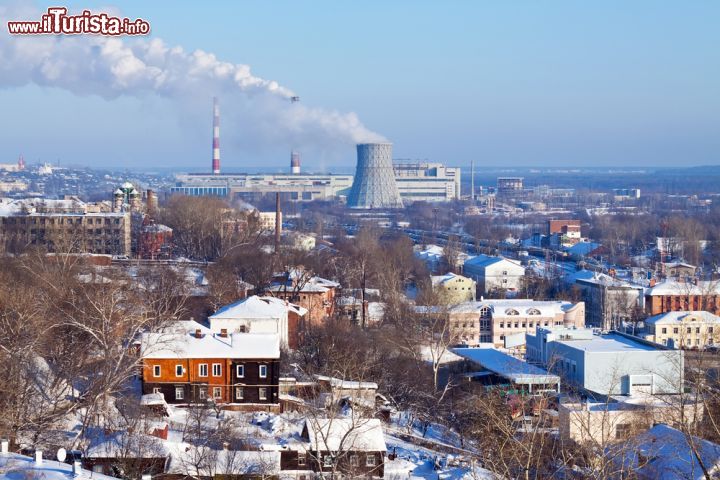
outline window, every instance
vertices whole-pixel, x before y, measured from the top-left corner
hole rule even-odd
[[[304,452],[299,452],[298,455],[298,460],[297,462],[298,466],[305,466],[306,464],[306,456]]]
[[[183,375],[184,369],[182,365],[178,364],[177,366],[176,364],[176,376],[178,377],[182,377]]]
[[[160,365],[154,365],[153,368],[153,376],[156,377],[160,377],[161,375],[161,369]]]
[[[222,375],[222,365],[218,363],[214,363],[213,365],[212,363],[212,374],[214,377],[218,377]]]
[[[236,387],[235,390],[235,399],[238,400],[243,400],[244,398],[244,388],[242,387]]]
[[[663,327],[662,329],[662,333],[665,334],[667,333],[667,328]]]
[[[262,378],[267,378],[267,365],[260,365],[259,368],[259,377]]]
[[[333,464],[332,457],[332,456],[328,454],[324,455],[323,456],[323,466],[326,467],[332,467],[332,462]]]
[[[207,391],[205,388],[201,387],[199,390],[198,395],[199,399],[202,400],[206,400],[207,398]]]
[[[207,377],[208,375],[208,364],[199,364],[199,376],[202,377]]]
[[[184,398],[184,391],[183,387],[175,387],[175,399],[178,400],[183,400]]]
[[[213,399],[221,399],[222,397],[222,388],[220,387],[213,387]]]
[[[259,388],[259,399],[262,400],[267,400],[267,389],[265,388]]]
[[[368,454],[366,457],[366,466],[369,467],[375,467],[376,463],[376,458],[374,454]]]
[[[616,427],[616,439],[625,439],[629,437],[631,432],[630,424],[618,424]]]
[[[92,471],[95,473],[103,474],[103,465],[99,464],[97,464],[92,466]]]
[[[711,326],[712,327],[708,327],[708,333],[712,334],[713,332],[713,327]]]
[[[687,327],[686,331],[687,331],[688,334],[691,333],[692,330],[691,327]]]
[[[153,390],[153,394],[156,394],[161,393],[161,389],[158,387],[154,387]]]
[[[673,330],[674,335],[675,334],[679,333],[679,330],[676,326]]]
[[[236,376],[239,378],[244,378],[244,365],[237,365],[236,370]]]
[[[358,467],[358,456],[356,455],[351,455],[350,458],[350,465],[353,467]]]

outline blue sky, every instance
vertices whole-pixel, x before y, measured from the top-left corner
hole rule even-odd
[[[249,65],[254,75],[277,82],[300,95],[302,105],[356,113],[365,126],[393,141],[396,158],[422,158],[464,166],[474,159],[477,165],[500,166],[644,166],[703,165],[720,163],[720,2],[607,1],[597,2],[477,1],[294,1],[179,2],[175,1],[123,2],[115,7],[125,16],[146,18],[152,25],[152,36],[190,52],[199,48],[224,61]],[[184,100],[147,94],[109,99],[29,84],[0,90],[0,157],[11,162],[22,151],[26,159],[100,166],[210,168],[210,108],[186,108],[176,105]],[[225,171],[261,166],[274,170],[287,168],[292,140],[284,141],[281,132],[265,140],[249,134],[223,104],[222,159]],[[355,149],[346,142],[329,149],[310,140],[302,148],[304,166],[310,169],[352,170]],[[102,9],[108,1],[68,2],[70,9]],[[39,11],[49,4],[34,3]],[[324,136],[317,143],[330,143]]]

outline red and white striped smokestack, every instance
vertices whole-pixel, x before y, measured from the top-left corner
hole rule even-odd
[[[300,154],[299,152],[293,151],[291,153],[291,174],[296,175],[301,173]]]
[[[219,109],[217,97],[213,97],[213,134],[212,157],[212,171],[214,175],[220,174],[220,137],[219,128],[220,130],[219,121]]]

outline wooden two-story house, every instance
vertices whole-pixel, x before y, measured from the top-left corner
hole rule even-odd
[[[279,379],[280,335],[272,333],[228,333],[227,329],[216,333],[196,322],[180,322],[169,330],[144,334],[141,339],[140,352],[142,360],[142,386],[144,394],[163,393],[166,402],[176,404],[200,403],[212,400],[227,407],[248,410],[256,408],[264,410],[279,406]]]
[[[281,473],[291,473],[297,478],[314,478],[315,474],[331,477],[343,475],[350,478],[383,478],[386,449],[382,426],[380,419],[342,417],[332,418],[311,418],[306,420],[299,442],[292,442],[281,453]]]

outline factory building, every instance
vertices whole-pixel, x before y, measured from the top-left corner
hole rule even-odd
[[[171,187],[171,193],[193,196],[213,196],[246,199],[259,195],[280,193],[284,198],[294,201],[328,200],[348,196],[353,180],[353,175],[331,174],[299,174],[180,174],[176,175],[176,181],[175,186]]]
[[[524,185],[523,183],[524,179],[523,177],[497,177],[497,194],[501,195],[510,194],[515,194],[523,191]]]
[[[395,181],[401,197],[404,203],[416,201],[440,202],[456,200],[460,198],[460,168],[454,167],[447,167],[440,163],[430,163],[426,162],[414,163],[404,163],[396,162],[393,167],[395,175]]]

